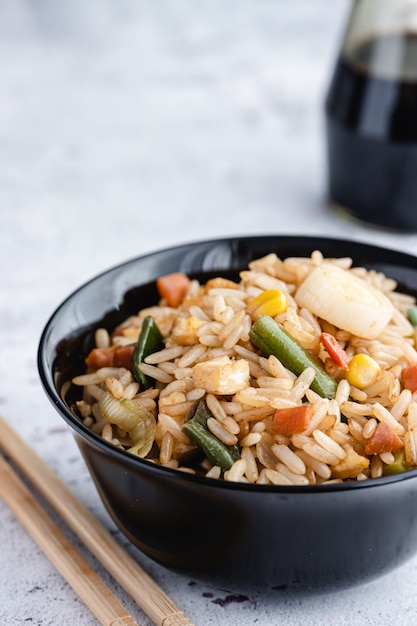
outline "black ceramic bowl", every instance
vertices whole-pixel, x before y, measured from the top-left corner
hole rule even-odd
[[[92,346],[95,327],[104,326],[110,329],[139,308],[157,302],[157,293],[153,281],[157,276],[177,270],[189,273],[235,274],[251,260],[274,251],[281,257],[307,255],[319,248],[325,256],[352,256],[355,264],[378,270],[397,280],[402,290],[417,294],[417,257],[355,242],[313,237],[268,236],[233,238],[187,244],[142,256],[103,273],[73,293],[54,313],[45,328],[40,343],[38,359],[41,379],[47,394],[60,415],[73,430],[77,443],[105,506],[116,524],[130,541],[149,556],[165,566],[186,572],[198,578],[240,588],[252,584],[281,589],[322,590],[351,586],[379,576],[400,565],[417,551],[417,470],[394,476],[360,482],[306,487],[256,486],[203,478],[160,467],[115,448],[85,428],[61,397],[61,383],[83,370],[83,359]]]

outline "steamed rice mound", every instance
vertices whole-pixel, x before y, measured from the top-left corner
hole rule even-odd
[[[395,281],[378,272],[353,267],[351,258],[325,259],[318,250],[309,258],[280,258],[274,253],[252,262],[240,275],[238,283],[219,276],[202,285],[196,280],[187,281],[179,304],[174,306],[164,297],[154,306],[139,311],[110,332],[100,328],[96,333],[96,355],[112,355],[111,362],[87,357],[87,372],[73,379],[72,384],[82,387],[83,398],[76,402],[74,410],[86,426],[114,445],[135,453],[133,437],[100,411],[100,401],[106,393],[119,401],[134,401],[154,423],[146,457],[149,461],[167,467],[220,479],[258,484],[307,485],[363,480],[417,467],[417,392],[404,374],[417,363],[416,332],[407,312],[416,305],[414,298],[398,292]],[[311,366],[296,374],[275,356],[263,354],[251,341],[250,333],[257,315],[250,303],[270,289],[280,293],[285,302],[282,312],[271,316],[301,347],[320,361],[337,385],[334,397],[323,397],[310,388],[317,372]],[[349,299],[348,286],[341,290],[338,300],[346,298],[346,304],[335,301],[329,306],[329,299],[338,297],[323,284],[323,303],[309,307],[308,281],[314,280],[313,271],[339,269],[349,285],[349,275],[375,296],[377,302],[373,322],[367,322],[367,306],[355,316],[355,298]],[[236,460],[226,471],[208,458],[197,444],[182,429],[200,400],[204,400],[210,416],[206,427],[216,439],[237,453]],[[164,346],[139,365],[140,372],[153,382],[146,390],[132,374],[131,357],[144,320],[152,316],[162,334]],[[352,384],[357,380],[351,371],[355,355],[365,355],[376,368],[370,384]],[[323,342],[323,332],[333,337],[347,361],[344,367]],[[333,320],[326,310],[340,312]],[[365,329],[374,323],[376,329],[369,334]],[[349,318],[355,322],[355,328],[350,327]]]

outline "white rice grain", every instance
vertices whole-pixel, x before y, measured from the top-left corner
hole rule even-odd
[[[249,447],[254,446],[261,440],[262,434],[259,432],[253,432],[253,431],[247,435],[242,439],[240,441],[240,445],[243,447]]]
[[[288,479],[292,485],[308,485],[309,483],[308,479],[303,475],[297,474],[293,472],[284,464],[277,464],[276,471]]]
[[[404,444],[406,459],[407,464],[411,467],[417,467],[417,431],[407,431],[404,436]]]
[[[175,441],[173,435],[168,431],[163,435],[160,447],[160,451],[159,458],[161,463],[164,464],[168,463],[171,459],[173,450],[174,442]]]
[[[118,379],[112,376],[110,376],[106,378],[104,382],[108,390],[112,394],[114,398],[118,399],[122,398],[124,394],[124,390],[123,386]]]
[[[282,463],[286,465],[289,470],[293,473],[299,475],[304,475],[306,471],[306,467],[304,463],[299,456],[296,455],[289,447],[285,445],[273,444],[271,448],[272,451],[275,455]]]
[[[117,377],[118,373],[118,368],[101,368],[95,372],[81,375],[77,376],[72,379],[73,384],[81,386],[85,386],[89,385],[98,384],[104,381],[108,376],[112,376]]]
[[[338,456],[332,452],[324,448],[320,445],[314,442],[309,442],[303,446],[303,450],[308,454],[314,458],[327,464],[332,465],[336,465],[340,460]]]
[[[206,347],[201,344],[195,344],[180,357],[177,362],[177,367],[182,368],[187,368],[199,361],[204,355],[207,349]]]
[[[162,383],[168,383],[173,381],[173,377],[165,372],[164,372],[158,367],[144,363],[139,363],[138,368],[143,374],[152,378]]]
[[[216,396],[212,393],[208,393],[206,397],[206,403],[208,408],[213,415],[218,421],[222,422],[227,418],[225,411],[223,407]]]
[[[350,386],[349,382],[345,379],[342,379],[338,384],[336,392],[335,399],[338,405],[340,406],[345,403],[349,400],[350,390]]]
[[[211,322],[211,319],[200,307],[194,305],[190,306],[189,311],[190,316],[196,317],[198,319],[202,321],[209,322]]]
[[[400,394],[395,404],[391,407],[390,412],[394,419],[399,420],[404,414],[407,410],[410,403],[412,399],[412,393],[409,389],[404,389]]]
[[[110,338],[109,334],[107,330],[103,328],[100,328],[96,330],[95,335],[95,344],[97,348],[101,349],[105,349],[109,347],[110,345]]]
[[[208,478],[219,479],[221,476],[221,468],[218,466],[213,466],[211,469],[206,472],[206,477]]]
[[[285,390],[290,391],[293,387],[293,381],[289,378],[277,378],[269,376],[263,376],[265,375],[257,377],[257,383],[260,388],[272,388],[272,390]]]
[[[346,456],[346,451],[342,447],[323,432],[319,430],[314,430],[312,435],[316,442],[323,448],[337,457],[338,459],[343,460]]]
[[[404,427],[400,424],[388,410],[379,403],[375,403],[373,406],[373,414],[378,420],[386,423],[393,428],[397,435],[402,436],[404,435],[405,431]]]
[[[350,419],[349,422],[349,431],[352,436],[361,446],[365,446],[366,442],[366,441],[363,435],[363,426],[359,423],[357,419]]]
[[[382,462],[387,465],[391,465],[395,462],[395,458],[392,452],[387,452],[379,454],[379,456]]]
[[[245,475],[249,483],[254,483],[258,480],[259,474],[258,467],[252,449],[249,447],[243,447],[241,451],[241,459],[246,463]]]
[[[235,445],[238,441],[237,437],[233,434],[228,431],[219,421],[214,418],[209,418],[207,421],[207,426],[210,431],[221,441],[226,445]]]
[[[243,358],[244,358],[249,361],[252,361],[258,363],[259,361],[259,357],[257,353],[244,347],[240,345],[235,345],[233,348],[234,352]]]
[[[311,468],[317,475],[326,480],[328,480],[331,476],[331,472],[330,468],[326,463],[319,460],[313,457],[303,450],[297,450],[296,453],[308,468]]]
[[[103,389],[99,386],[96,384],[88,384],[86,388],[87,393],[94,399],[98,401],[99,401],[102,396],[104,393],[104,389]]]
[[[290,395],[289,399],[295,402],[301,401],[306,391],[314,380],[316,373],[315,369],[312,367],[308,367],[300,374],[295,383]]]
[[[246,463],[243,459],[239,459],[234,463],[230,469],[224,475],[225,480],[233,482],[240,482],[245,474],[246,468]]]
[[[309,425],[305,430],[303,434],[307,436],[311,434],[319,425],[322,421],[326,415],[329,407],[329,403],[328,399],[321,399],[314,407],[314,412],[313,417]]]
[[[362,432],[363,438],[368,439],[374,434],[376,427],[378,423],[376,419],[372,418],[367,421],[367,422],[363,428]]]
[[[182,356],[184,352],[184,348],[181,346],[177,346],[173,347],[169,347],[153,353],[145,358],[145,363],[152,365],[155,365],[166,361],[170,361],[174,359]]]
[[[242,326],[243,320],[246,314],[244,309],[236,313],[230,322],[223,327],[219,334],[219,338],[225,349],[231,348],[238,342],[240,335],[242,331]]]
[[[296,379],[296,375],[291,372],[283,366],[279,360],[273,355],[270,355],[267,361],[268,368],[272,376],[279,378],[283,377],[284,378],[288,378],[294,382]]]
[[[176,366],[174,366],[173,374],[177,380],[189,379],[191,378],[193,373],[193,369],[191,368],[180,368]],[[162,369],[162,364],[160,366]]]
[[[372,478],[378,478],[382,476],[383,474],[383,463],[379,456],[378,455],[374,455],[371,459],[370,464],[370,474]]]
[[[160,369],[160,371],[164,372],[172,377],[172,379],[180,377],[176,374],[178,374],[178,369],[175,364],[174,362],[169,361],[165,361],[160,363],[156,366]]]
[[[272,484],[285,486],[283,485],[291,485],[293,484],[290,478],[286,477],[283,473],[276,471],[278,470],[270,469],[269,468],[265,470],[265,474],[268,479]]]
[[[105,424],[101,433],[102,438],[109,442],[111,442],[113,438],[113,433],[112,426],[108,423],[106,424]]]
[[[190,390],[186,395],[186,400],[190,402],[194,402],[199,400],[205,396],[205,390],[201,388],[197,388]]]
[[[179,393],[184,394],[185,390],[185,386],[186,384],[184,380],[173,380],[166,385],[160,392],[160,400],[165,399],[173,394]],[[185,396],[183,394],[182,399],[185,399]]]
[[[264,422],[258,422],[254,424],[251,430],[251,433],[255,434],[256,433],[262,434],[266,429],[266,423]]]

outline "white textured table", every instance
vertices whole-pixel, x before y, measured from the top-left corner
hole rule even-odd
[[[231,234],[299,233],[332,235],[382,244],[417,253],[417,235],[392,235],[338,220],[326,207],[322,108],[324,95],[348,5],[345,0],[302,0],[274,2],[265,0],[92,0],[86,4],[81,0],[16,0],[0,3],[0,342],[0,412],[76,494],[122,541],[99,500],[70,433],[44,395],[37,375],[36,354],[40,332],[56,305],[77,286],[100,271],[139,254],[173,244]],[[325,597],[302,597],[261,591],[249,597],[230,597],[227,589],[205,586],[158,566],[132,548],[128,549],[197,625],[315,626],[320,624],[400,626],[417,624],[417,558],[373,583]],[[1,501],[0,618],[1,626],[96,624],[95,620]],[[143,626],[151,623],[89,556],[85,555]]]

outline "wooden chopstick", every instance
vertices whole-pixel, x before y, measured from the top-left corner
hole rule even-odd
[[[153,621],[158,626],[194,626],[189,619],[98,520],[72,493],[60,480],[43,460],[20,437],[4,419],[0,416],[0,446],[18,468],[24,473],[39,492],[50,504],[93,554]]]
[[[133,618],[123,607],[95,572],[81,556],[65,535],[42,507],[16,473],[2,456],[0,456],[0,496],[59,571],[66,579],[103,626],[127,625],[133,626],[138,624]]]

